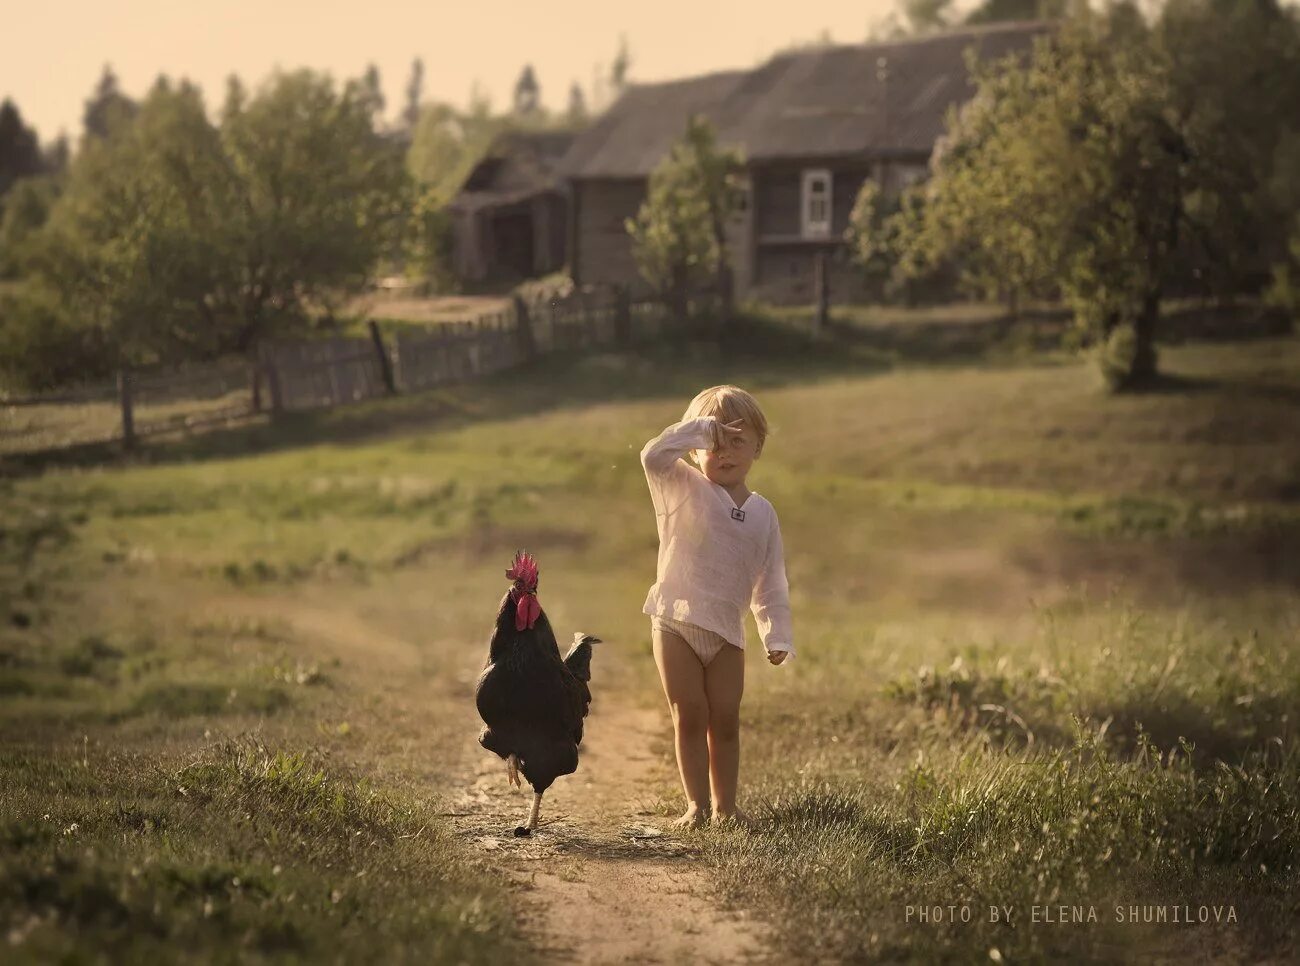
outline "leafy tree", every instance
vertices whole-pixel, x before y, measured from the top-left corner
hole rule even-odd
[[[40,173],[44,167],[36,132],[25,124],[17,107],[9,98],[0,104],[0,200],[18,180]]]
[[[302,320],[311,304],[362,288],[381,253],[392,248],[400,238],[410,193],[400,146],[381,137],[374,129],[374,100],[366,85],[348,84],[338,94],[329,76],[308,70],[276,75],[242,110],[223,125],[220,139],[236,177],[237,197],[227,230],[235,248],[236,284],[225,298],[240,322],[235,344],[243,350],[281,324]]]
[[[406,100],[402,116],[403,123],[408,132],[413,131],[419,119],[423,88],[424,67],[422,59],[417,57],[413,61],[410,75],[406,89]]]
[[[362,84],[350,84],[339,94],[328,76],[301,71],[277,75],[245,104],[232,84],[219,130],[208,120],[199,91],[188,83],[156,82],[132,121],[113,125],[105,139],[89,139],[70,167],[66,187],[40,231],[28,231],[20,243],[29,277],[2,341],[34,348],[31,379],[58,378],[63,369],[49,362],[58,346],[100,368],[248,350],[261,338],[303,324],[310,310],[361,288],[380,256],[400,245],[410,195],[400,147],[374,131],[371,103]],[[45,336],[11,329],[30,324],[47,326]],[[3,229],[20,233],[26,226],[7,221]],[[62,322],[53,326],[48,317],[57,307]]]
[[[232,182],[215,127],[208,122],[199,90],[184,81],[176,89],[166,82],[156,83],[131,122],[113,125],[105,139],[88,139],[69,170],[66,188],[40,231],[26,241],[37,284],[58,292],[66,314],[84,333],[77,342],[111,348],[100,356],[99,367],[212,352],[221,345],[221,319],[214,295],[227,281],[225,217],[233,206]]]
[[[718,148],[712,124],[702,115],[691,116],[685,134],[650,174],[647,197],[636,217],[624,223],[632,239],[633,252],[642,276],[661,291],[679,316],[684,316],[689,288],[713,274],[723,305],[722,322],[728,321],[731,289],[729,261],[725,235],[726,223],[738,206],[741,194],[739,182],[744,163],[738,150]]]
[[[987,295],[1059,291],[1086,332],[1101,343],[1103,372],[1115,388],[1142,385],[1155,372],[1154,336],[1161,298],[1168,285],[1200,258],[1207,271],[1211,252],[1224,262],[1210,274],[1210,284],[1225,292],[1244,276],[1238,253],[1271,233],[1260,176],[1272,160],[1287,99],[1294,97],[1295,28],[1266,4],[1172,0],[1153,28],[1128,5],[1070,20],[1053,41],[1041,40],[1027,69],[1008,62],[970,66],[979,85],[976,96],[949,123],[949,133],[936,152],[920,223],[906,233],[909,265],[931,265],[950,258],[962,267],[966,285]]]
[[[370,63],[359,81],[348,81],[346,87],[347,95],[362,105],[375,122],[382,116],[385,105],[383,98],[383,84],[380,78],[380,69]]]
[[[223,126],[228,124],[242,112],[247,103],[248,94],[244,84],[237,75],[232,74],[227,77],[225,98],[220,113],[221,122]]]
[[[850,257],[864,272],[869,280],[882,286],[890,280],[897,266],[899,246],[897,235],[899,222],[896,216],[901,204],[897,198],[887,197],[876,180],[868,177],[863,183],[856,197],[844,236],[849,248]]]
[[[6,198],[0,221],[0,278],[16,278],[25,273],[29,256],[29,240],[44,226],[61,192],[62,180],[58,174],[30,176],[16,183]]]
[[[66,171],[70,161],[70,147],[66,133],[61,132],[47,147],[43,153],[43,166],[46,171],[52,174],[61,174]]]
[[[83,138],[87,140],[94,138],[106,139],[115,125],[130,121],[137,109],[136,103],[121,93],[116,74],[112,71],[111,66],[106,64],[91,99],[86,100],[83,115]]]
[[[407,156],[407,169],[417,182],[432,191],[432,202],[436,205],[447,205],[496,137],[511,126],[511,118],[494,115],[485,110],[461,112],[445,102],[424,105]]]
[[[1059,18],[1067,13],[1067,0],[981,0],[981,2],[967,14],[964,20],[965,24],[976,25],[1012,21]]]

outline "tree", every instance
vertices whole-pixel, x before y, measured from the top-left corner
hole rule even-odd
[[[30,255],[29,241],[45,225],[61,191],[61,179],[58,173],[26,177],[16,183],[6,197],[0,220],[0,278],[16,278],[25,273]]]
[[[1030,63],[971,64],[978,92],[959,114],[950,117],[948,133],[936,150],[920,224],[906,236],[910,264],[931,265],[949,258],[961,266],[966,285],[986,295],[1060,292],[1084,331],[1100,344],[1103,371],[1114,388],[1141,386],[1155,373],[1154,337],[1161,298],[1170,282],[1194,267],[1209,269],[1208,252],[1218,252],[1225,263],[1210,273],[1212,285],[1225,292],[1242,279],[1241,253],[1274,232],[1262,198],[1261,174],[1272,161],[1285,106],[1295,95],[1295,30],[1265,4],[1172,0],[1153,28],[1131,7],[1120,5],[1101,15],[1085,14],[1068,22],[1054,40],[1040,39]],[[1217,239],[1230,239],[1231,253]]]
[[[722,303],[721,322],[725,324],[730,313],[731,277],[725,234],[725,225],[738,206],[743,190],[739,182],[745,165],[738,150],[718,148],[712,124],[703,115],[692,115],[684,135],[650,174],[647,197],[636,217],[625,222],[639,270],[649,283],[659,289],[677,314],[684,318],[689,288],[713,274]]]
[[[451,105],[443,103],[426,104],[422,110],[407,155],[407,169],[416,181],[432,190],[434,205],[445,205],[450,201],[496,137],[511,126],[511,118],[493,115],[481,101],[479,107],[469,112],[461,112]]]
[[[424,66],[422,59],[417,57],[413,61],[410,75],[406,89],[406,100],[402,116],[403,123],[408,132],[413,132],[419,118],[423,87]]]
[[[619,47],[609,69],[609,83],[612,99],[616,99],[625,91],[627,84],[627,79],[632,63],[629,47],[625,35],[620,35]]]
[[[379,71],[376,65],[372,63],[367,66],[366,72],[358,82],[350,82],[347,86],[350,95],[363,105],[373,119],[377,121],[382,115],[386,105]]]
[[[850,215],[845,237],[852,260],[861,268],[869,280],[883,286],[892,276],[896,268],[898,247],[896,235],[897,220],[894,216],[899,209],[898,199],[886,197],[875,179],[867,178],[860,188]]]
[[[70,161],[70,148],[67,134],[60,130],[59,135],[47,146],[43,153],[43,168],[49,173],[58,175],[66,171]]]
[[[525,65],[515,85],[513,99],[513,107],[515,115],[524,116],[529,116],[537,113],[540,106],[540,89],[531,65]]]
[[[221,122],[223,126],[232,122],[244,109],[247,103],[248,97],[247,91],[241,79],[236,74],[232,74],[227,77],[225,98],[220,113]]]
[[[582,89],[575,80],[570,87],[568,106],[566,113],[566,120],[572,126],[579,126],[586,122],[588,115],[585,98]]]
[[[97,138],[101,140],[107,138],[113,127],[117,124],[130,121],[137,109],[136,103],[120,92],[117,76],[106,63],[91,99],[86,100],[83,115],[83,139]]]
[[[1067,0],[983,0],[966,15],[964,22],[971,25],[977,25],[1001,22],[1057,18],[1065,15],[1067,11]]]
[[[381,255],[399,246],[410,199],[401,148],[374,131],[372,106],[363,85],[352,83],[339,94],[328,76],[303,71],[276,75],[249,101],[229,95],[220,130],[208,120],[200,93],[189,83],[156,82],[133,120],[112,126],[106,139],[90,139],[72,162],[65,189],[42,226],[22,239],[31,298],[16,307],[15,318],[46,326],[54,306],[65,320],[38,339],[29,332],[7,331],[5,344],[34,346],[44,363],[33,362],[33,378],[56,378],[58,345],[102,368],[249,350],[262,338],[303,325],[311,309],[361,289]]]
[[[240,320],[234,344],[243,350],[281,325],[302,321],[309,305],[362,289],[381,253],[394,249],[404,229],[404,215],[412,199],[401,146],[380,136],[374,126],[374,100],[365,85],[348,84],[337,94],[330,76],[306,70],[277,75],[221,131],[221,141],[237,180],[237,197],[226,232],[235,247],[236,283],[225,296],[230,311]]]
[[[874,23],[868,30],[868,41],[890,40],[929,33],[944,29],[953,23],[952,0],[899,0],[896,9]]]
[[[9,98],[0,104],[0,200],[18,180],[38,174],[45,169],[36,132],[25,124],[17,107]]]
[[[106,138],[89,138],[68,171],[67,185],[39,232],[28,239],[29,261],[37,286],[56,294],[67,318],[75,323],[77,345],[100,346],[99,367],[208,354],[223,346],[223,330],[218,294],[232,282],[226,219],[235,206],[234,180],[224,157],[216,129],[208,121],[200,93],[186,81],[177,86],[157,82],[132,119],[110,125]]]

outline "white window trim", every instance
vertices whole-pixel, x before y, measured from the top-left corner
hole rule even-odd
[[[833,200],[832,195],[833,179],[829,168],[803,169],[801,187],[801,234],[805,237],[816,238],[829,237],[831,233],[831,224],[833,217]],[[825,220],[813,220],[811,216],[812,184],[821,180],[825,186]]]

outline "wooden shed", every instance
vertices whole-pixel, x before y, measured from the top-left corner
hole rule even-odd
[[[934,147],[944,130],[946,110],[969,99],[974,89],[963,55],[971,47],[981,61],[1029,51],[1034,38],[1052,29],[1050,21],[999,24],[892,42],[822,47],[779,54],[755,69],[720,72],[673,82],[633,85],[597,123],[577,137],[559,166],[570,187],[569,238],[570,270],[578,284],[636,284],[640,281],[623,221],[635,215],[646,195],[648,175],[681,136],[691,113],[703,113],[713,122],[721,144],[740,147],[747,160],[745,202],[727,230],[737,295],[783,303],[811,299],[814,257],[819,252],[830,253],[832,289],[840,300],[863,296],[861,274],[849,264],[843,234],[862,181],[872,177],[890,194],[925,176]]]
[[[566,262],[567,210],[566,188],[557,174],[558,163],[571,145],[574,135],[566,131],[507,132],[495,140],[448,206],[453,224],[453,269],[465,281],[515,280],[543,275],[561,268]]]

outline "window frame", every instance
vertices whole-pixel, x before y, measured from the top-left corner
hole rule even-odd
[[[800,219],[801,235],[806,238],[828,238],[831,234],[833,218],[833,173],[827,168],[809,168],[802,171],[800,199],[801,215]],[[812,186],[820,181],[824,186],[825,219],[813,219],[811,209],[814,198]]]

